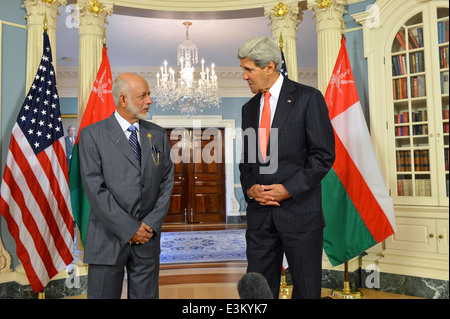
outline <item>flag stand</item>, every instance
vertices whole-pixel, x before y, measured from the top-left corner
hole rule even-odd
[[[286,276],[284,266],[282,269],[281,283],[280,286],[279,299],[291,299],[293,287],[292,285],[288,285],[286,281]]]
[[[42,291],[38,293],[38,299],[45,299],[45,293],[46,292]]]
[[[363,297],[363,296],[362,292],[358,289],[354,289],[350,288],[350,285],[348,277],[348,264],[349,263],[345,262],[345,270],[344,287],[342,288],[334,289],[332,292],[332,296],[337,298],[340,299],[358,299]]]

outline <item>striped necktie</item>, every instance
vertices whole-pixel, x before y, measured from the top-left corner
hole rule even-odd
[[[129,138],[129,142],[137,159],[139,163],[140,165],[141,163],[141,151],[140,146],[138,142],[137,135],[137,130],[135,126],[133,125],[131,125],[128,129],[131,133],[130,137]]]
[[[260,122],[259,133],[259,144],[261,153],[264,161],[266,160],[267,148],[269,139],[270,129],[271,114],[270,105],[269,98],[270,100],[270,94],[267,90],[264,94],[264,103]]]

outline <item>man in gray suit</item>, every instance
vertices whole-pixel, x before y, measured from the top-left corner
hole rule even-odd
[[[88,126],[81,131],[79,143],[81,172],[84,189],[91,208],[85,244],[84,262],[89,264],[88,283],[88,298],[120,298],[124,279],[124,269],[126,269],[128,285],[128,298],[158,298],[159,257],[161,228],[169,207],[173,184],[174,168],[170,153],[169,143],[165,129],[146,120],[151,101],[148,83],[141,77],[132,73],[125,73],[118,76],[114,81],[112,90],[117,110],[108,118]]]
[[[68,164],[69,168],[72,155],[74,144],[76,140],[76,129],[75,127],[71,125],[72,126],[68,126],[67,131],[68,135],[65,138],[66,156]]]
[[[259,37],[248,40],[237,52],[243,72],[243,79],[247,81],[252,92],[256,95],[242,107],[243,157],[239,166],[241,175],[241,183],[247,202],[247,246],[248,272],[261,273],[269,283],[274,298],[278,298],[283,254],[285,252],[293,282],[293,298],[320,298],[321,290],[321,271],[324,219],[322,207],[321,181],[332,166],[335,157],[334,150],[334,136],[326,104],[322,95],[318,90],[292,81],[279,74],[281,63],[281,53],[276,43],[267,37]],[[264,135],[269,135],[268,141],[264,139]]]

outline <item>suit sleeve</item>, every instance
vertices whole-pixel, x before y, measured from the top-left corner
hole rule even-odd
[[[296,170],[289,179],[284,182],[283,185],[294,199],[299,202],[309,192],[320,185],[321,181],[325,176],[333,165],[335,157],[335,145],[333,129],[329,118],[327,105],[320,91],[315,90],[308,102],[305,116],[306,136],[308,147],[308,156],[305,166]]]
[[[167,134],[162,134],[164,143],[164,148],[163,159],[164,167],[160,184],[159,189],[158,197],[154,205],[152,210],[143,220],[143,222],[150,226],[155,232],[159,233],[161,229],[164,220],[167,214],[170,204],[174,180],[174,166],[173,161],[171,157],[171,152]]]
[[[240,179],[243,193],[246,201],[248,202],[254,200],[249,197],[247,193],[248,189],[254,185],[258,183],[252,171],[252,165],[249,159],[249,151],[252,146],[251,139],[254,138],[256,139],[256,136],[252,136],[256,130],[247,130],[249,127],[249,114],[245,114],[246,106],[245,104],[242,109],[242,132],[243,130],[242,139],[242,148],[241,161],[239,165],[240,175]]]
[[[91,213],[94,212],[96,217],[101,220],[108,230],[120,239],[122,245],[126,244],[138,230],[141,224],[138,220],[121,208],[107,188],[102,171],[102,160],[96,146],[96,142],[93,137],[93,132],[86,127],[81,131],[79,143],[80,161],[80,168],[84,190],[91,207]]]

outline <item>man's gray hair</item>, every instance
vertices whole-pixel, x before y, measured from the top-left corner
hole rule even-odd
[[[281,51],[275,41],[271,39],[266,36],[260,36],[251,39],[241,46],[238,52],[238,58],[241,59],[247,58],[254,62],[256,66],[260,68],[264,68],[272,61],[274,62],[276,71],[280,70],[282,62]]]
[[[119,76],[113,81],[112,90],[112,92],[115,105],[118,106],[119,104],[119,98],[121,94],[126,94],[128,97],[130,86],[130,85],[127,79]]]

